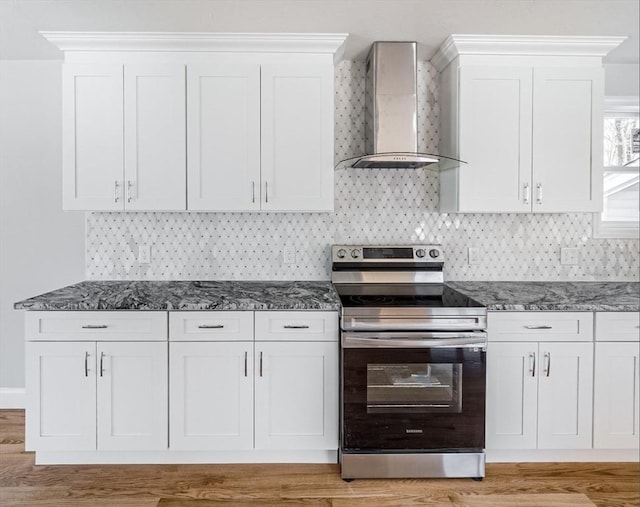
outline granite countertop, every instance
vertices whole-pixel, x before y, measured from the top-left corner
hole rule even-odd
[[[271,310],[320,310],[331,311],[340,309],[340,299],[329,281],[126,281],[85,281],[21,301],[14,304],[14,309],[75,311],[80,310]]]
[[[492,282],[460,281],[458,282],[447,282],[447,285],[476,301],[491,311],[499,310],[508,311],[640,311],[640,282]]]

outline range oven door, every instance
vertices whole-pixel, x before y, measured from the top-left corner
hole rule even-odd
[[[346,452],[388,451],[459,452],[483,450],[485,445],[485,394],[486,332],[454,333],[356,333],[342,332],[342,450]]]

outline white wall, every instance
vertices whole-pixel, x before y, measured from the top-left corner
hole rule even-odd
[[[636,96],[640,95],[640,66],[637,64],[607,64],[604,66],[605,70],[605,96]]]
[[[61,153],[61,65],[59,61],[0,61],[0,389],[24,387],[24,343],[23,312],[13,310],[13,302],[82,280],[84,276],[84,217],[82,212],[62,212]]]

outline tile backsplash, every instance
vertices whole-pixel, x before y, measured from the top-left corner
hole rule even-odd
[[[429,170],[337,169],[335,176],[335,213],[86,213],[86,275],[88,279],[165,279],[326,280],[330,278],[330,245],[337,243],[366,243],[397,244],[423,242],[442,243],[445,253],[445,278],[451,280],[638,280],[640,267],[639,240],[593,239],[591,214],[444,214],[438,212],[439,173]],[[364,63],[345,61],[338,65],[336,72],[335,156],[337,161],[360,154],[364,148]],[[418,66],[419,116],[419,150],[437,154],[438,135],[437,72],[430,64],[421,61]],[[563,246],[579,248],[580,264],[576,266],[560,266],[560,250]],[[151,263],[137,263],[139,244],[151,245]],[[468,265],[467,247],[480,248],[479,264]],[[295,264],[283,264],[284,247],[295,248]]]

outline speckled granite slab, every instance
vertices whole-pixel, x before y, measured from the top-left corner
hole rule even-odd
[[[93,310],[329,310],[338,310],[340,306],[339,298],[329,281],[269,282],[263,281],[85,281],[15,303],[13,308],[29,310],[58,310],[62,311]]]
[[[518,311],[640,311],[640,283],[636,282],[486,282],[461,282],[446,282],[450,287],[477,301],[489,310]]]

